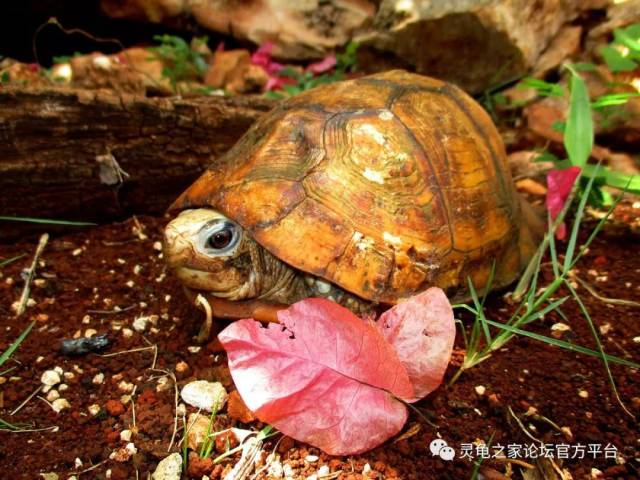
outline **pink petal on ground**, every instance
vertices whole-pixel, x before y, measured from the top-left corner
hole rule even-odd
[[[307,66],[306,70],[311,72],[315,74],[320,74],[330,70],[334,68],[336,64],[336,57],[333,55],[329,55],[322,60],[318,62],[313,63]]]
[[[444,292],[438,288],[431,288],[398,304],[382,314],[377,323],[383,335],[394,347],[401,362],[405,365],[416,394],[412,398],[402,398],[410,402],[419,400],[437,388],[441,383],[451,356],[456,332],[452,307]]]
[[[580,167],[572,166],[566,169],[551,169],[547,175],[547,190],[546,205],[552,219],[555,220],[562,210],[571,192],[573,186],[581,171]],[[566,226],[563,222],[557,229],[555,233],[558,239],[564,239],[566,235]]]
[[[236,386],[244,401],[260,420],[271,424],[287,435],[315,446],[332,455],[356,454],[375,447],[400,431],[407,417],[406,407],[393,397],[412,398],[414,394],[406,371],[392,347],[384,340],[377,327],[358,318],[348,310],[332,302],[322,299],[306,299],[279,313],[280,325],[271,324],[266,328],[252,320],[240,320],[228,326],[218,337],[228,353],[230,370]]]

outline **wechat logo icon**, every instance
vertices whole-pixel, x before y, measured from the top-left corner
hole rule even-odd
[[[453,460],[455,456],[455,451],[453,448],[449,447],[447,443],[444,439],[436,438],[430,444],[430,450],[433,456],[439,456],[442,460],[449,461]]]

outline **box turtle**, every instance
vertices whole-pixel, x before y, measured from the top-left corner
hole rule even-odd
[[[438,80],[397,70],[317,87],[287,100],[261,118],[174,203],[172,210],[181,212],[165,229],[165,257],[190,293],[205,292],[215,303],[216,317],[270,316],[269,304],[289,304],[310,296],[327,297],[360,313],[371,304],[391,304],[432,286],[442,287],[452,300],[468,297],[467,278],[471,279],[479,292],[485,288],[493,263],[495,268],[494,288],[513,282],[536,248],[508,168],[504,147],[496,129],[486,112],[458,87]]]

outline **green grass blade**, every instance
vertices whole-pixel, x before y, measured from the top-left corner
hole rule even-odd
[[[523,317],[521,322],[517,324],[527,324],[531,322],[541,318],[548,313],[555,310],[567,300],[571,297],[566,296],[562,298],[549,303],[546,307],[534,313],[527,317]]]
[[[4,216],[0,216],[0,221],[13,221],[31,223],[43,224],[60,225],[83,226],[89,226],[96,225],[95,223],[87,222],[72,221],[49,219],[38,218],[30,217],[20,217]]]
[[[515,327],[491,320],[486,321],[491,325],[501,329],[555,346],[571,351],[584,354],[601,359],[604,357],[600,352],[581,346],[535,333]],[[636,369],[640,369],[640,364],[607,354],[604,355],[608,362],[619,364],[628,367]]]
[[[636,418],[627,408],[622,401],[610,368],[608,356],[605,352],[597,330],[586,307],[573,287],[569,282],[565,280],[565,285],[569,290],[578,304],[580,309],[588,324],[598,348],[598,351],[603,362],[613,393],[624,411],[632,417]]]
[[[582,167],[586,164],[593,147],[593,125],[590,101],[587,88],[584,81],[580,76],[572,67],[568,67],[571,73],[570,84],[570,107],[566,123],[564,135],[564,145],[572,165]]]
[[[35,321],[30,323],[27,327],[14,342],[10,345],[6,351],[4,351],[0,357],[0,366],[2,366],[9,358],[20,345],[24,340],[31,330],[35,324]]]
[[[467,278],[470,292],[475,306],[477,311],[476,322],[479,322],[486,339],[487,344],[490,344],[492,340],[488,325],[486,324],[485,319],[483,305],[486,294],[481,303],[478,297],[477,292],[470,277]]]
[[[565,254],[563,265],[563,272],[567,273],[574,259],[574,255],[581,223],[589,196],[593,186],[595,178],[595,176],[590,178],[583,192],[577,209],[575,215],[570,237]]]
[[[4,267],[16,261],[25,256],[25,254],[22,254],[0,261],[0,268]]]

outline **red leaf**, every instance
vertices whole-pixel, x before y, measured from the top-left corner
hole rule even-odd
[[[552,220],[555,220],[562,210],[575,182],[581,171],[580,167],[572,166],[566,169],[551,169],[547,175],[547,186],[548,188],[546,200],[546,204]],[[555,233],[557,238],[561,240],[565,238],[566,234],[566,226],[563,222],[557,229]]]
[[[330,70],[335,67],[336,63],[337,63],[335,55],[329,55],[322,60],[308,65],[306,70],[311,72],[315,74],[320,74]]]
[[[406,420],[406,407],[392,396],[412,399],[414,395],[407,373],[390,344],[385,341],[376,326],[361,320],[348,310],[332,302],[322,299],[306,299],[279,313],[280,325],[270,324],[266,329],[253,320],[241,320],[229,325],[218,337],[228,353],[230,370],[236,386],[244,401],[260,420],[271,424],[287,435],[315,446],[334,456],[359,453],[373,448],[400,431]]]
[[[403,398],[410,402],[417,401],[430,393],[440,385],[451,356],[456,332],[452,307],[444,292],[438,288],[431,288],[393,307],[381,315],[378,324],[383,335],[395,349],[400,360],[406,368],[415,392],[414,398]]]

